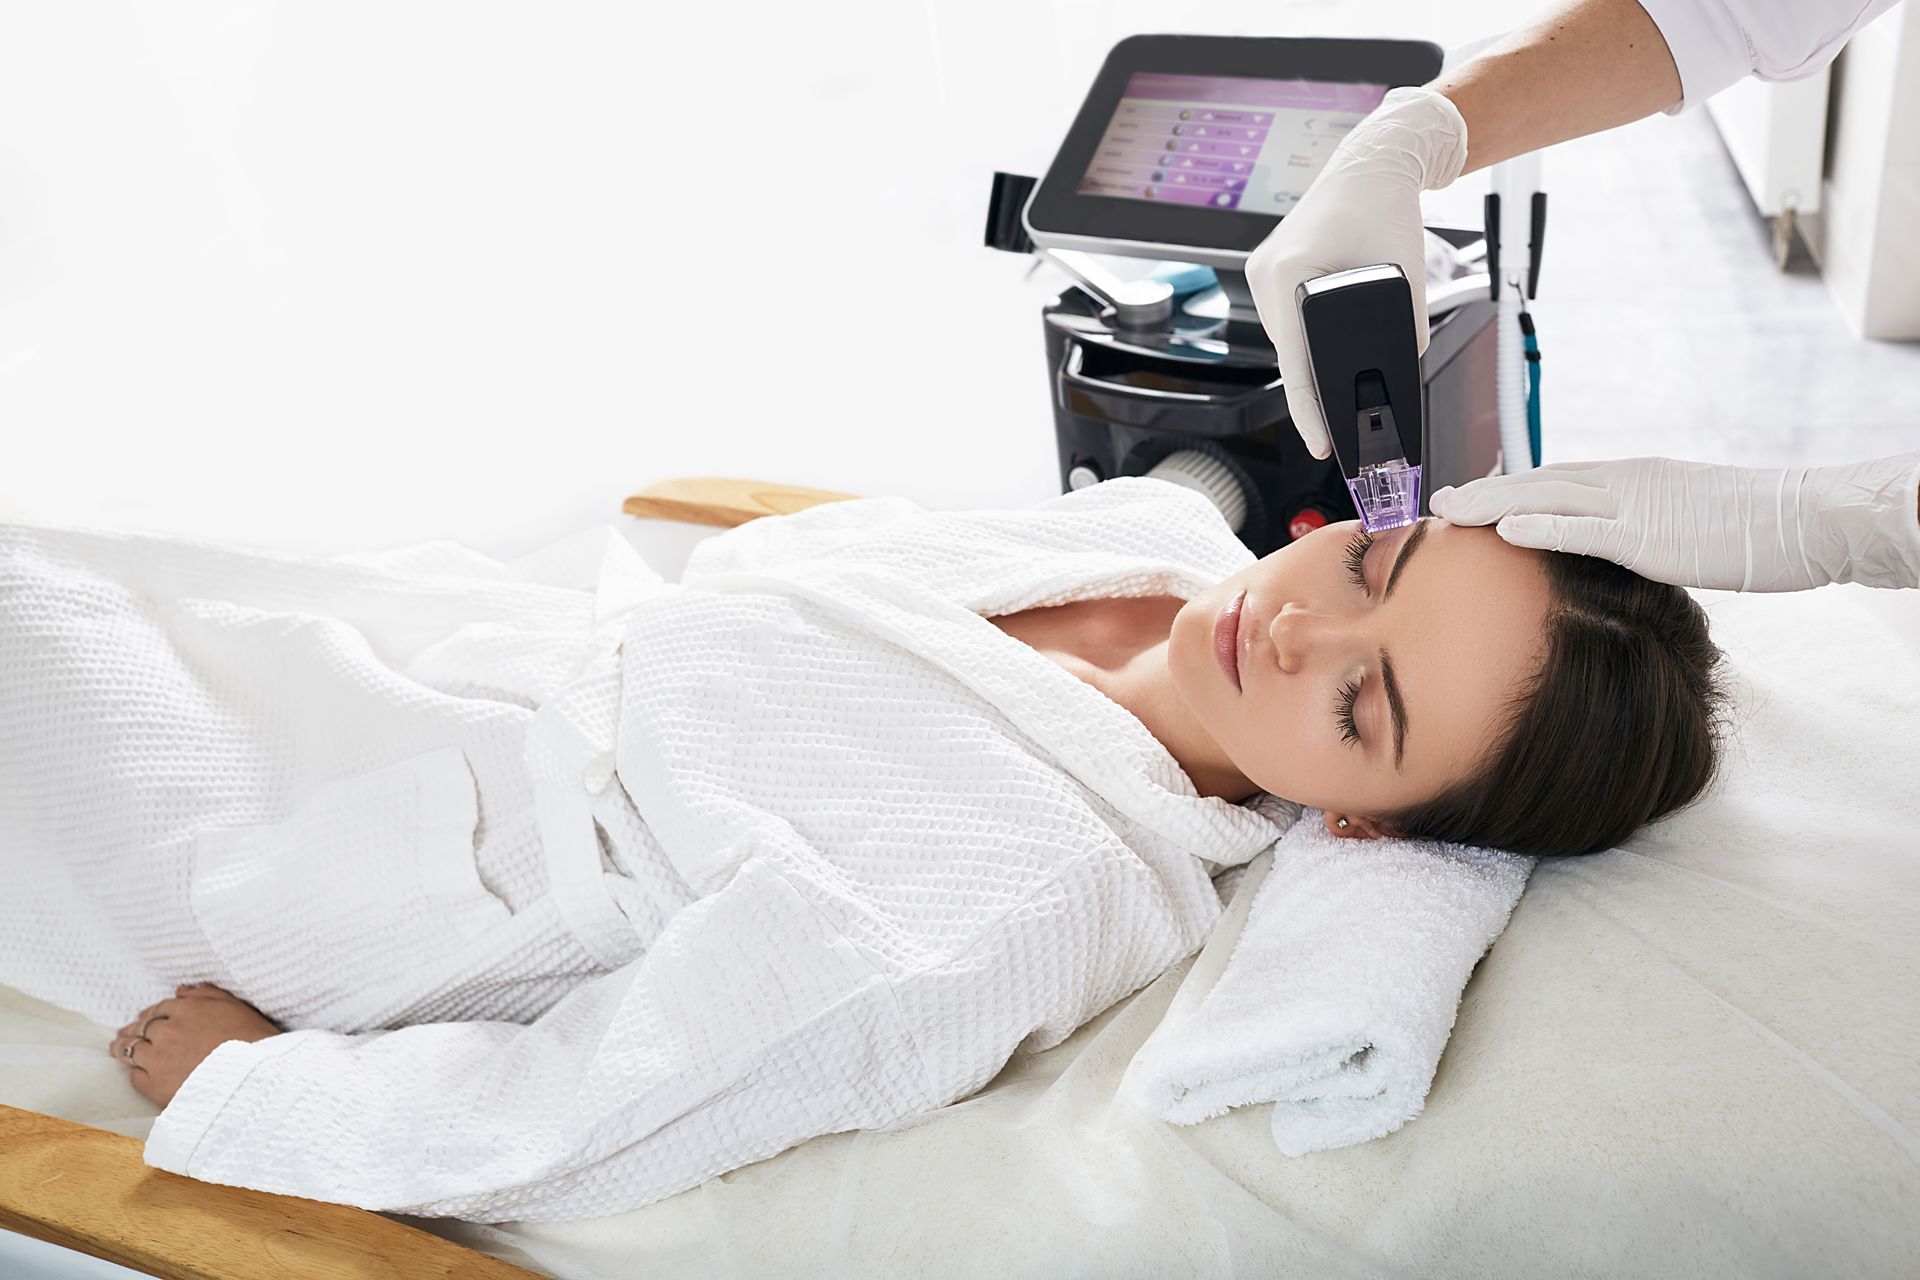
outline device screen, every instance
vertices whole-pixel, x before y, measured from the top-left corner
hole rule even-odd
[[[1296,204],[1343,135],[1381,103],[1387,85],[1141,72],[1132,75],[1079,186],[1078,193],[1284,216]]]

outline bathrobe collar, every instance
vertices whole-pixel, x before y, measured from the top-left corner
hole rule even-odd
[[[1299,806],[1262,793],[1243,804],[1200,795],[1179,763],[1131,711],[990,621],[989,616],[1028,607],[1012,601],[1035,596],[1030,581],[1018,591],[949,577],[938,586],[869,564],[841,565],[825,559],[783,564],[774,570],[705,574],[698,583],[700,591],[774,591],[803,596],[935,664],[988,701],[1068,772],[1146,832],[1151,831],[1190,854],[1223,867],[1245,863],[1271,845],[1298,816]],[[1117,586],[1124,579],[1130,595],[1172,595],[1186,600],[1218,581],[1170,561],[1127,568],[1072,582],[1067,599],[1049,597],[1050,604],[1120,595]]]

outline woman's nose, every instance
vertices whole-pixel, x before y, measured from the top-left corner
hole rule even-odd
[[[1289,674],[1297,673],[1307,666],[1316,654],[1337,641],[1337,634],[1341,629],[1341,621],[1300,602],[1289,601],[1283,604],[1271,621],[1269,632],[1278,665]]]

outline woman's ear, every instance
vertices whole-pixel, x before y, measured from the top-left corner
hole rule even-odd
[[[1381,823],[1360,816],[1327,812],[1322,817],[1329,834],[1342,838],[1365,839],[1377,839],[1390,834]]]

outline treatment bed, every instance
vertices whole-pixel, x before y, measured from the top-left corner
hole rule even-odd
[[[1171,1006],[1190,1007],[1222,970],[1271,854],[1234,873],[1231,906],[1204,949],[1045,1052],[1019,1055],[978,1095],[887,1129],[827,1135],[651,1206],[576,1222],[483,1224],[385,1214],[197,1182],[143,1165],[140,1144],[157,1114],[105,1050],[114,1030],[0,986],[0,1263],[10,1230],[169,1277],[549,1274],[561,1277],[890,1276],[1585,1275],[1920,1274],[1920,867],[1920,594],[1841,586],[1781,597],[1699,593],[1729,659],[1735,718],[1720,782],[1699,805],[1598,856],[1541,861],[1508,926],[1473,974],[1423,1114],[1387,1138],[1291,1160],[1274,1149],[1266,1106],[1245,1107],[1188,1129],[1164,1125],[1115,1096],[1122,1071]],[[719,479],[661,483],[628,501],[626,535],[657,564],[675,536],[853,496]]]

